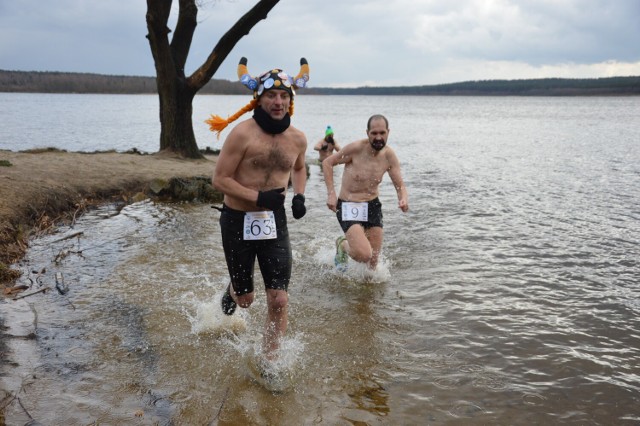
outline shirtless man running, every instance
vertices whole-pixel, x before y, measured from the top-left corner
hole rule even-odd
[[[246,59],[242,58],[237,73],[245,85],[254,91],[254,99],[244,108],[226,120],[214,115],[207,121],[213,131],[219,132],[244,113],[253,109],[253,117],[239,123],[229,134],[219,154],[212,180],[213,186],[224,194],[224,202],[220,218],[221,237],[231,282],[221,300],[223,314],[232,315],[238,306],[246,309],[254,302],[254,265],[257,258],[264,282],[267,300],[267,316],[263,338],[263,351],[267,359],[273,359],[288,325],[288,289],[292,265],[292,256],[284,204],[286,190],[290,177],[293,188],[292,212],[295,219],[300,219],[306,213],[304,192],[306,183],[305,155],[308,142],[303,132],[290,125],[290,116],[293,112],[294,87],[303,87],[308,79],[308,65],[301,60],[301,73],[294,79],[280,69],[269,70],[256,78],[250,77],[246,69]]]
[[[337,268],[344,270],[349,256],[357,262],[366,264],[373,271],[377,266],[383,240],[383,223],[382,206],[378,198],[380,184],[385,173],[389,175],[397,193],[399,207],[404,213],[409,210],[407,189],[404,184],[398,159],[393,149],[387,145],[389,133],[388,120],[382,115],[376,114],[369,118],[367,125],[367,138],[349,144],[323,161],[323,173],[328,194],[327,205],[330,210],[334,211],[345,234],[337,238],[335,260]],[[345,164],[339,196],[336,195],[333,178],[333,167],[340,164]]]

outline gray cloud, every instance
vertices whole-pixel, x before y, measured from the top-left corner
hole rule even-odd
[[[640,34],[640,3],[636,0],[602,1],[598,0],[508,1],[461,0],[456,2],[420,0],[360,0],[288,1],[281,1],[236,47],[214,77],[234,80],[237,60],[243,55],[249,58],[250,70],[256,74],[272,67],[281,67],[294,74],[301,56],[307,57],[311,66],[311,85],[319,86],[406,85],[435,84],[476,79],[563,77],[602,77],[614,75],[640,75],[640,52],[636,47]],[[145,2],[62,0],[54,2],[0,0],[0,69],[83,72],[132,75],[154,75],[154,67],[146,37]],[[203,2],[186,72],[192,72],[204,61],[218,40],[256,2],[247,0]]]

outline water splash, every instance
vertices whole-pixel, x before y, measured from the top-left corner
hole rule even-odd
[[[196,315],[191,319],[192,325],[192,332],[198,334],[209,333],[218,336],[228,334],[238,335],[247,331],[247,322],[242,312],[238,312],[233,315],[225,315],[221,309],[221,299],[223,292],[221,292],[214,297],[214,302],[202,302],[196,306]]]
[[[329,244],[322,245],[317,245],[317,250],[312,257],[315,263],[328,273],[340,277],[345,278],[351,281],[359,282],[382,283],[388,282],[391,276],[391,262],[381,252],[376,270],[369,269],[365,264],[356,262],[349,258],[346,268],[341,271],[335,266],[334,261],[335,249]]]
[[[281,393],[294,388],[304,370],[304,345],[299,334],[291,337],[286,337],[282,339],[280,348],[276,352],[273,358],[267,359],[261,351],[260,345],[254,342],[248,345],[238,344],[235,346],[242,351],[248,377],[255,382],[272,392]]]
[[[220,306],[223,290],[215,294],[212,301],[195,303],[195,314],[189,317],[192,327],[192,333],[200,335],[205,334],[220,338],[219,343],[228,347],[237,352],[248,378],[271,392],[281,393],[294,387],[304,368],[304,343],[302,339],[302,333],[283,337],[273,357],[267,360],[262,351],[262,326],[254,327],[254,319],[247,310],[238,309],[234,314],[229,316],[222,313]],[[253,305],[256,309],[265,308],[259,302]]]

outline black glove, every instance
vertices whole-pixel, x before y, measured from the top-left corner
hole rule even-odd
[[[259,191],[257,200],[256,205],[260,207],[264,207],[274,211],[284,206],[285,195],[284,194],[284,187],[282,187],[267,191]]]
[[[306,213],[306,208],[304,204],[305,202],[305,196],[302,194],[296,194],[292,200],[292,211],[294,219],[299,219],[303,217]]]

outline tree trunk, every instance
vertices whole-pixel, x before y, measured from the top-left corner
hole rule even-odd
[[[161,88],[159,83],[158,87],[160,102],[160,121],[161,125],[160,144],[160,150],[174,152],[188,158],[201,158],[203,157],[198,148],[193,129],[192,116],[192,105],[193,95],[183,87],[178,86],[173,94],[171,88]]]
[[[280,0],[261,0],[234,25],[218,42],[205,62],[189,78],[185,76],[184,69],[197,23],[197,11],[196,0],[179,0],[179,14],[173,38],[170,43],[168,35],[171,31],[167,25],[171,10],[172,0],[147,0],[147,12],[146,17],[148,32],[148,38],[156,70],[156,80],[160,104],[159,110],[161,127],[160,142],[160,150],[173,152],[188,158],[202,158],[195,139],[192,120],[192,102],[195,95],[212,77],[238,41],[256,24],[267,17],[267,14]]]

